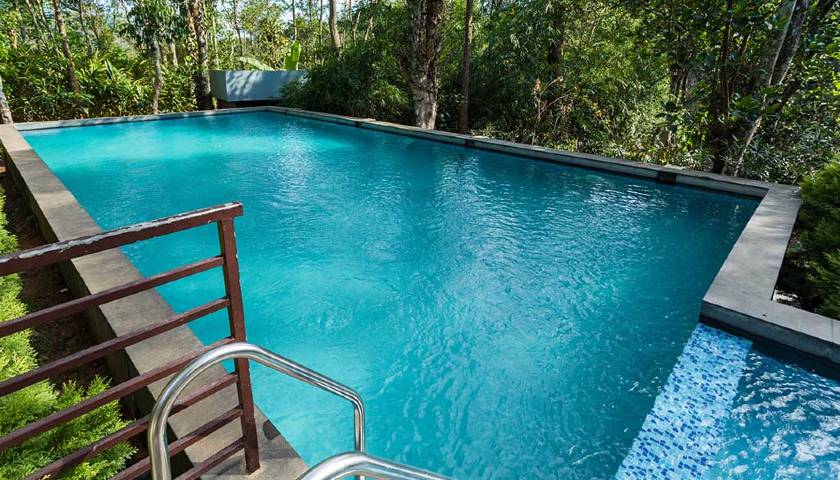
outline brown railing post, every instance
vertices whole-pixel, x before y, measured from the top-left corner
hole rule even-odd
[[[226,293],[229,300],[228,308],[231,333],[235,340],[245,342],[246,338],[244,318],[244,311],[241,292],[234,224],[232,217],[218,221],[218,225],[221,254],[224,260],[223,265],[223,271]],[[253,397],[248,360],[242,358],[234,360],[235,368],[238,378],[237,387],[240,404],[243,410],[241,424],[245,445],[245,461],[247,473],[252,473],[259,469],[260,465]]]
[[[0,338],[24,330],[118,300],[209,270],[222,267],[226,293],[224,297],[136,329],[0,382],[0,397],[187,324],[193,320],[224,309],[229,310],[230,334],[212,344],[121,382],[102,392],[81,402],[32,421],[0,437],[0,452],[5,452],[42,433],[67,423],[108,403],[122,398],[176,373],[201,354],[217,347],[245,340],[244,318],[235,242],[233,218],[243,214],[240,203],[229,203],[76,238],[0,256],[0,276],[46,266],[180,231],[216,223],[222,254],[96,292],[0,323]],[[193,467],[183,478],[193,479],[205,473],[240,450],[245,450],[245,466],[249,474],[259,468],[258,445],[253,398],[247,360],[235,362],[236,370],[196,392],[173,410],[181,410],[233,384],[237,384],[239,405],[221,416],[192,431],[169,445],[169,456],[177,454],[230,422],[241,421],[242,437]],[[105,449],[138,436],[148,429],[148,417],[144,417],[95,442],[80,448],[28,475],[25,480],[39,480],[46,475],[55,476],[95,456]],[[138,461],[112,478],[128,480],[144,476],[150,468],[149,457]]]

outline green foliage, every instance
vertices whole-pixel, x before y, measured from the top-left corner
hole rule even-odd
[[[36,46],[26,45],[4,52],[0,48],[0,74],[3,78],[15,120],[21,122],[63,118],[117,116],[150,113],[151,68],[149,61],[130,52],[118,48],[75,57],[78,78],[83,93],[78,99],[64,88],[65,67],[63,62],[51,51],[44,51]],[[161,111],[187,111],[195,109],[195,100],[192,91],[192,65],[170,66],[164,69],[165,81],[161,98]]]
[[[770,181],[795,183],[824,166],[840,146],[840,98],[833,80],[840,69],[840,17],[836,3],[828,1],[795,2],[805,6],[801,29],[787,29],[794,1],[736,0],[726,2],[718,0],[623,0],[623,4],[642,22],[642,32],[664,58],[668,69],[669,95],[666,119],[669,133],[661,150],[667,161],[699,169],[708,168],[714,156],[728,164],[727,173]],[[787,70],[767,60],[786,57],[770,47],[780,33],[801,31]],[[757,123],[755,137],[749,137],[750,126]],[[764,83],[765,70],[775,73]],[[743,163],[738,159],[743,151]]]
[[[238,19],[234,17],[232,7],[226,13],[226,19],[229,25],[238,25],[241,33],[233,32],[230,45],[231,50],[237,52],[238,56],[252,58],[261,63],[268,66],[268,68],[257,67],[258,69],[273,70],[280,69],[290,49],[291,42],[282,19],[284,15],[282,5],[268,0],[245,0],[238,5],[241,11]],[[245,51],[240,52],[240,48]],[[237,65],[228,65],[232,67]]]
[[[281,70],[297,70],[301,54],[301,43],[295,40],[290,46],[290,51],[283,61]],[[244,65],[252,67],[258,70],[265,71],[276,70],[278,69],[256,58],[248,56],[240,56],[236,59]]]
[[[161,112],[177,112],[192,111],[196,109],[196,100],[194,94],[194,84],[192,79],[194,66],[189,64],[183,64],[179,66],[169,66],[164,68],[164,84],[161,92],[160,105]]]
[[[126,425],[121,418],[118,402],[112,402],[72,421],[38,436],[17,447],[0,453],[0,478],[9,479],[21,478],[54,461]],[[97,377],[86,389],[68,381],[59,391],[46,380],[0,398],[0,436],[38,419],[86,399],[107,389],[107,381]],[[0,381],[24,373],[37,367],[36,355],[30,344],[30,331],[24,331],[0,338]],[[61,478],[84,480],[110,477],[120,471],[135,451],[128,443],[121,443],[65,473]],[[26,314],[26,308],[19,299],[21,281],[16,275],[0,277],[0,321],[6,321]],[[0,254],[17,249],[16,239],[6,230],[6,218],[2,211],[4,199],[0,190]]]
[[[650,148],[660,121],[655,116],[668,94],[661,82],[662,60],[645,45],[638,43],[639,23],[626,12],[608,2],[591,2],[590,7],[582,7],[577,2],[540,1],[499,9],[476,36],[476,55],[472,76],[472,123],[476,131],[512,140],[650,161],[657,150]],[[550,59],[550,45],[555,41],[562,42],[557,58]],[[450,82],[455,82],[455,72],[451,72]],[[453,48],[453,56],[460,53]]]
[[[519,0],[502,2],[477,2],[473,27],[469,101],[470,131],[503,139],[706,170],[722,158],[730,174],[794,184],[823,167],[840,147],[840,3],[827,0],[808,1],[802,32],[784,80],[767,87],[759,82],[768,45],[790,18],[777,14],[790,0]],[[151,109],[155,46],[160,46],[164,83],[159,102],[160,111],[194,109],[197,44],[184,2],[170,0],[64,3],[70,45],[82,94],[69,94],[65,57],[49,14],[44,18],[37,3],[0,0],[0,69],[14,116],[20,121],[148,113]],[[307,109],[373,117],[405,123],[413,122],[413,95],[409,88],[411,16],[402,0],[339,2],[338,27],[343,46],[339,53],[332,47],[325,5],[314,2],[259,0],[205,2],[206,45],[210,69],[308,69],[309,80],[288,87],[288,104]],[[465,0],[446,0],[436,82],[437,128],[454,130],[458,123]],[[750,141],[745,141],[747,127],[757,122],[758,126]],[[83,22],[77,5],[84,5],[87,16]]]
[[[801,245],[808,277],[812,285],[802,285],[800,294],[815,297],[810,300],[815,303],[817,311],[840,318],[840,161],[834,161],[821,171],[805,180],[802,185],[802,196],[803,204],[800,214]]]
[[[840,250],[826,254],[823,262],[814,264],[811,279],[815,283],[816,289],[819,295],[823,300],[817,310],[820,313],[835,318],[840,319]]]
[[[259,70],[266,71],[274,69],[272,67],[255,58],[246,56],[241,56],[236,58],[244,64],[249,65]]]
[[[122,25],[121,32],[133,40],[140,47],[150,52],[156,44],[177,39],[184,33],[185,27],[184,19],[175,11],[175,5],[167,0],[143,0],[134,2],[127,14],[127,22]]]
[[[299,41],[294,41],[291,46],[289,55],[285,58],[283,70],[297,70],[300,59],[301,53],[301,45]]]
[[[290,84],[285,91],[286,98],[285,103],[289,106],[361,117],[368,117],[397,122],[410,123],[412,114],[411,98],[400,71],[398,58],[391,46],[405,37],[399,28],[405,12],[403,8],[385,4],[376,5],[378,17],[382,19],[382,28],[367,41],[359,40],[347,44],[339,56],[329,49],[322,64],[309,67],[307,80]]]
[[[805,249],[810,251],[817,252],[817,256],[840,249],[840,161],[834,161],[821,171],[807,178],[802,184],[801,193],[803,204],[800,215],[800,220],[802,228],[802,242]]]

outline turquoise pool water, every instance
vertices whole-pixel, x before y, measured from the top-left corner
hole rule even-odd
[[[723,441],[712,462],[712,467],[705,478],[709,480],[741,479],[746,480],[827,480],[840,478],[840,374],[836,367],[803,365],[783,361],[760,350],[752,349],[747,356],[745,368],[725,426]]]
[[[697,322],[701,297],[757,204],[752,200],[415,139],[266,112],[25,132],[30,143],[104,229],[233,200],[244,203],[246,216],[236,221],[249,339],[359,389],[369,412],[368,439],[370,452],[463,478],[604,478],[615,474]],[[352,412],[347,404],[256,367],[254,374],[257,402],[309,463],[352,447]],[[217,252],[215,230],[204,229],[128,247],[125,252],[147,275]],[[222,294],[217,272],[173,284],[161,292],[180,311]],[[224,316],[195,322],[191,327],[206,342],[226,332]]]
[[[766,344],[754,345],[752,341],[703,325],[697,325],[618,471],[615,480],[660,479],[699,479],[824,480],[840,478],[840,385],[836,380],[840,375],[835,366],[813,362],[803,363],[803,355],[792,351],[773,348],[770,355]]]

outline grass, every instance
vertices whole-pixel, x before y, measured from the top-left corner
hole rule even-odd
[[[112,402],[68,423],[51,430],[0,454],[0,478],[7,479],[22,478],[82,447],[125,426],[126,422],[122,419],[118,402]],[[0,398],[0,435],[6,434],[38,419],[72,405],[108,389],[108,380],[97,376],[89,385],[81,386],[73,382],[66,382],[58,388],[49,381],[40,382]],[[31,332],[27,330],[0,338],[0,381],[37,368],[36,353],[30,342]],[[122,469],[134,453],[134,448],[126,443],[121,443],[68,471],[58,478],[85,480],[111,477]],[[18,275],[0,276],[0,321],[7,321],[25,314],[28,309],[20,299],[22,284]],[[7,253],[17,249],[17,239],[9,232],[7,218],[4,212],[5,200],[4,192],[0,188],[0,253]]]

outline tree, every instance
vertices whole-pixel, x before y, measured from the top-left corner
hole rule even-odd
[[[466,0],[466,6],[464,24],[464,41],[462,58],[459,77],[460,89],[461,94],[458,115],[458,133],[467,133],[469,129],[469,103],[470,69],[473,27],[474,0]]]
[[[710,105],[710,119],[707,142],[713,172],[720,173],[729,168],[729,173],[737,174],[743,162],[744,156],[757,131],[770,103],[781,100],[773,90],[784,90],[783,83],[799,47],[802,30],[810,0],[783,0],[767,20],[770,26],[764,37],[760,55],[755,63],[756,67],[745,80],[740,74],[750,33],[738,34],[733,27],[736,19],[735,0],[727,0],[725,12],[727,17],[723,26],[714,84],[714,98]]]
[[[88,54],[91,55],[93,54],[94,48],[93,44],[86,26],[87,20],[84,13],[84,0],[78,0],[77,8],[79,25],[86,44]]]
[[[209,72],[209,65],[207,49],[204,0],[187,0],[187,7],[192,27],[191,33],[194,37],[194,52],[193,50],[195,64],[193,78],[195,91],[196,103],[199,110],[213,110],[214,106],[210,91]]]
[[[127,15],[128,22],[125,27],[124,32],[134,40],[138,47],[152,57],[154,73],[151,97],[151,109],[153,114],[157,114],[159,110],[160,93],[164,83],[161,45],[172,41],[179,36],[183,28],[179,21],[180,17],[176,13],[172,5],[166,0],[137,0]]]
[[[71,90],[77,97],[81,91],[76,74],[76,70],[69,43],[68,37],[61,7],[59,0],[53,0],[54,16],[56,25],[61,41],[62,48],[65,58],[67,75]]]
[[[291,0],[292,18],[292,32],[293,30],[292,39],[294,40],[298,40],[297,21],[297,17],[296,0]]]
[[[18,121],[214,107],[209,92],[209,68],[281,68],[292,44],[301,47],[300,67],[308,70],[309,87],[293,89],[289,102],[303,108],[368,116],[461,132],[472,131],[509,140],[776,181],[795,182],[822,167],[840,148],[840,91],[836,88],[840,66],[840,11],[837,0],[496,0],[478,4],[474,1],[412,0],[401,1],[295,0],[58,0],[58,16],[53,0],[0,0],[0,72],[6,83],[10,110]],[[127,13],[136,2],[168,2],[189,29],[180,36],[125,48]]]
[[[5,124],[10,124],[14,123],[12,115],[6,96],[4,92],[3,83],[2,77],[0,77],[0,123]]]
[[[232,0],[232,20],[233,26],[237,36],[239,53],[240,57],[245,55],[244,41],[243,39],[242,30],[239,19],[239,15],[238,0]]]
[[[443,0],[406,0],[411,20],[408,54],[402,60],[407,83],[414,99],[415,124],[421,128],[434,129],[437,115],[438,75],[438,61],[442,45]]]
[[[337,0],[329,0],[329,25],[330,33],[333,45],[336,51],[340,51],[342,44],[340,35],[337,24]]]

